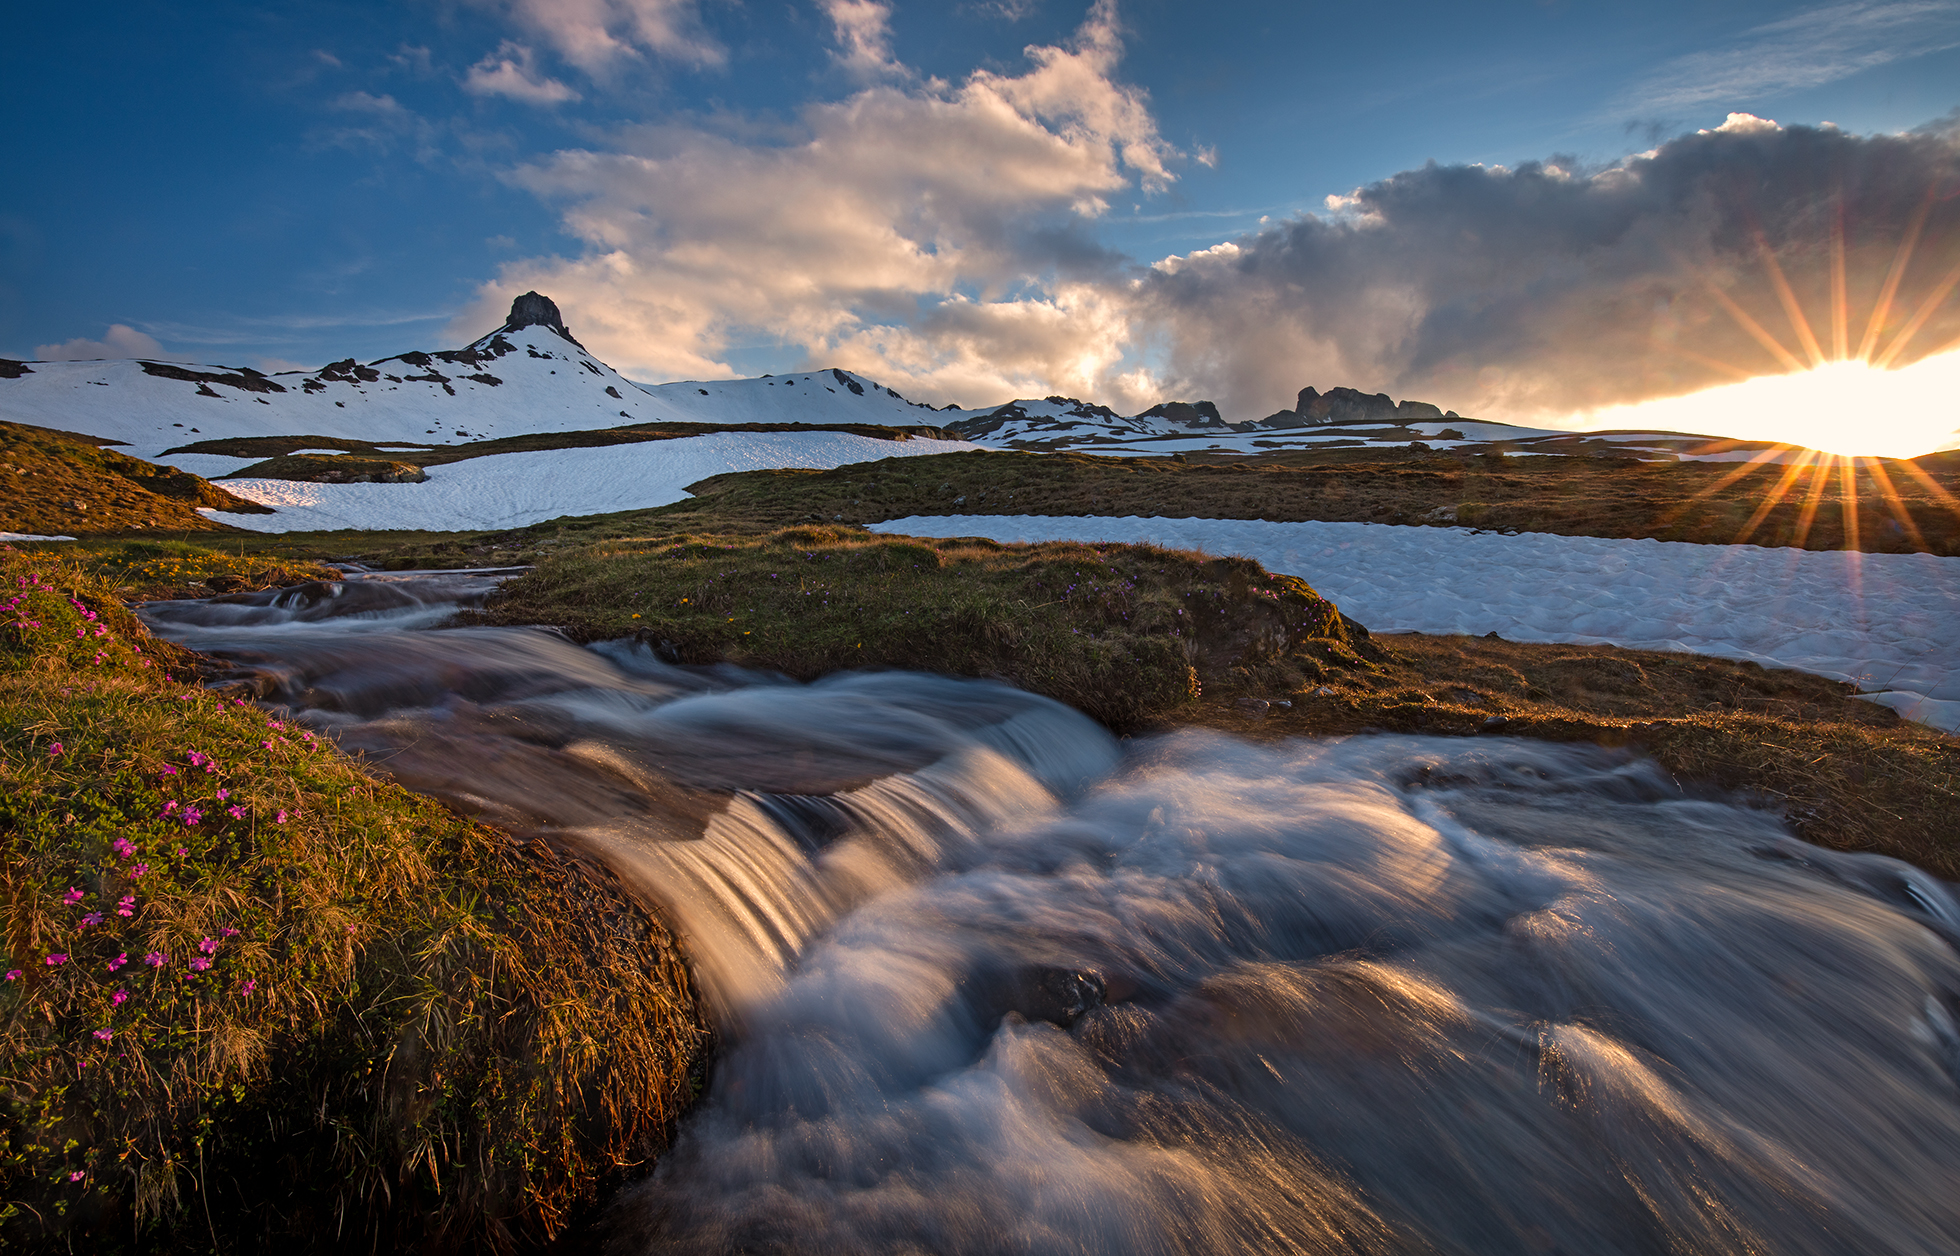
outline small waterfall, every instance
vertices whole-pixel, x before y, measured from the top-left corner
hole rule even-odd
[[[1960,1231],[1960,904],[1939,880],[1895,860],[1805,846],[1769,813],[1682,786],[1628,753],[1498,739],[1379,737],[1260,744],[1197,731],[1119,744],[1073,711],[997,684],[902,673],[842,674],[808,686],[725,668],[675,669],[626,642],[584,649],[537,630],[429,630],[447,593],[407,581],[384,593],[278,598],[150,607],[158,631],[232,661],[278,702],[405,781],[511,829],[590,851],[671,909],[731,1044],[675,1150],[609,1214],[611,1252],[1455,1253],[1948,1253]]]

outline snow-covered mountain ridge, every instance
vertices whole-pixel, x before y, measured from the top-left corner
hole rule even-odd
[[[148,360],[0,363],[0,418],[121,442],[140,458],[200,439],[291,434],[421,446],[446,440],[589,430],[649,422],[937,425],[939,412],[842,369],[756,379],[635,385],[573,340],[549,299],[526,293],[503,327],[458,350],[411,351],[363,364],[349,358],[308,373],[265,374],[250,368],[186,365]]]
[[[588,431],[650,423],[930,426],[989,447],[1159,456],[1185,452],[1261,453],[1275,450],[1408,445],[1553,453],[1618,453],[1647,457],[1745,457],[1769,447],[1675,433],[1575,433],[1461,419],[1433,405],[1345,388],[1300,390],[1298,407],[1245,423],[1227,423],[1209,401],[1166,401],[1133,416],[1064,396],[1018,400],[986,408],[934,410],[866,377],[838,368],[748,379],[637,385],[591,354],[573,336],[550,299],[531,292],[517,299],[504,326],[459,349],[406,352],[367,363],[345,358],[315,371],[269,375],[246,367],[196,366],[150,360],[0,363],[0,418],[118,442],[134,455],[154,461],[176,447],[220,438],[303,435],[399,446],[403,455],[449,441]],[[205,475],[223,472],[201,464],[187,468]]]

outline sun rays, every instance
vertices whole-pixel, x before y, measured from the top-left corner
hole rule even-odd
[[[1766,234],[1754,231],[1755,253],[1785,327],[1773,330],[1777,312],[1747,309],[1713,273],[1701,272],[1699,287],[1770,361],[1751,364],[1723,360],[1676,343],[1667,346],[1678,356],[1735,378],[1693,394],[1601,409],[1587,417],[1589,428],[1713,433],[1737,439],[1773,442],[1703,488],[1696,501],[1720,492],[1753,475],[1770,481],[1734,541],[1807,547],[1824,511],[1841,511],[1843,548],[1859,551],[1874,521],[1916,550],[1929,548],[1907,498],[1960,515],[1960,500],[1919,465],[1905,460],[1951,445],[1960,419],[1960,339],[1897,366],[1960,286],[1960,264],[1953,264],[1907,312],[1900,296],[1924,241],[1928,219],[1939,199],[1937,187],[1920,200],[1900,235],[1868,311],[1853,309],[1843,206],[1831,215],[1822,279],[1811,270],[1808,283],[1828,290],[1826,317],[1814,320]],[[1884,509],[1860,523],[1860,502]]]

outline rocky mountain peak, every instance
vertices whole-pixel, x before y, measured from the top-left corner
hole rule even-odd
[[[512,334],[528,326],[542,326],[552,331],[573,344],[579,344],[565,325],[559,309],[551,299],[535,291],[529,291],[514,299],[507,321],[499,331]]]

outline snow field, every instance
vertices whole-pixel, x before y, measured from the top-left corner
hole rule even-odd
[[[1508,536],[1461,529],[1352,523],[1101,517],[919,516],[873,525],[874,531],[932,537],[981,536],[1002,542],[1075,541],[1142,543],[1252,557],[1270,570],[1298,575],[1371,630],[1501,635],[1510,639],[1694,652],[1796,669],[1856,683],[1902,715],[1950,731],[1960,731],[1960,558],[1827,552],[1530,534]]]
[[[553,518],[647,508],[683,499],[686,485],[723,472],[792,467],[823,468],[898,456],[918,456],[975,449],[967,443],[918,439],[894,442],[830,431],[762,433],[729,433],[622,445],[493,455],[426,468],[430,480],[419,484],[326,484],[264,479],[225,480],[222,488],[275,509],[276,515],[205,514],[259,533],[337,529],[465,531],[521,526]]]

